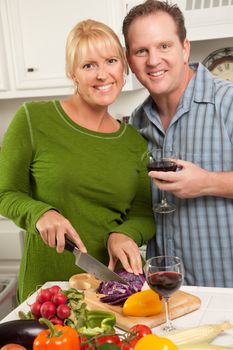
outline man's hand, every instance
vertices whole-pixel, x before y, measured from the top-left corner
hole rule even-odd
[[[149,176],[153,178],[155,183],[159,188],[160,190],[172,192],[176,196],[180,198],[194,198],[207,195],[209,194],[208,191],[211,186],[211,177],[209,172],[190,162],[181,160],[176,160],[176,163],[180,169],[179,171],[175,172],[169,171],[171,172],[153,171],[149,172]]]

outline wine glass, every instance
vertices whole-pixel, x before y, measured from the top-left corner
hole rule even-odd
[[[148,163],[147,165],[148,171],[176,171],[177,169],[177,165],[174,160],[176,159],[175,151],[173,149],[169,148],[156,148],[154,147],[149,151],[148,156]],[[161,213],[164,214],[173,212],[176,210],[176,206],[172,203],[168,203],[165,192],[161,190],[161,202],[155,206],[153,207],[153,211],[157,213]]]
[[[153,257],[147,260],[144,267],[144,271],[147,283],[151,289],[155,291],[163,298],[165,307],[166,321],[165,325],[162,327],[162,331],[167,332],[175,329],[170,319],[169,312],[169,298],[175,291],[179,289],[183,281],[184,273],[183,263],[179,257],[173,256],[156,256],[158,257]]]

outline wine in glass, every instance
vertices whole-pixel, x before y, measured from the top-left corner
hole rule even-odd
[[[184,270],[182,261],[179,257],[171,256],[156,256],[158,257],[153,257],[147,260],[144,269],[146,280],[150,288],[155,291],[163,298],[165,307],[166,320],[166,324],[162,327],[162,331],[167,332],[175,329],[170,319],[169,312],[169,298],[175,291],[179,289],[183,281],[184,275]]]
[[[176,171],[177,169],[177,165],[174,160],[176,158],[174,150],[170,148],[154,148],[154,147],[149,151],[148,158],[148,163],[147,165],[148,171]],[[157,213],[161,213],[164,214],[173,212],[176,210],[176,206],[172,203],[168,203],[165,193],[165,191],[161,191],[161,202],[155,206],[153,207],[153,211]]]

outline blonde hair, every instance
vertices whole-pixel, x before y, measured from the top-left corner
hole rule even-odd
[[[71,30],[68,36],[66,46],[66,73],[69,78],[74,79],[75,73],[77,66],[78,62],[84,57],[88,48],[93,48],[93,47],[101,52],[104,47],[110,47],[116,50],[116,52],[120,59],[126,72],[127,70],[127,65],[124,50],[121,44],[119,39],[112,29],[103,23],[93,20],[89,19],[80,22]]]

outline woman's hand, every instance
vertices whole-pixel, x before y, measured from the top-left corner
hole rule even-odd
[[[62,253],[64,249],[65,243],[65,235],[71,239],[82,252],[87,252],[86,248],[80,238],[78,234],[69,221],[63,216],[55,210],[49,210],[43,214],[36,223],[36,227],[39,232],[41,237],[45,244],[49,245],[51,247],[56,249],[58,253]]]
[[[118,259],[121,261],[122,265],[126,271],[133,273],[137,275],[142,272],[142,268],[141,257],[139,249],[136,243],[129,237],[121,233],[110,233],[107,246],[110,259],[108,267],[113,271],[114,271],[116,263],[117,263]]]

